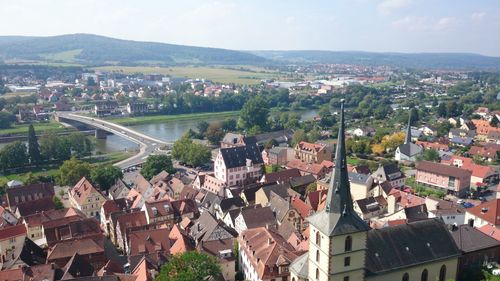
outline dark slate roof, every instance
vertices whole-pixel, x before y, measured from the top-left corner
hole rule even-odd
[[[94,272],[94,268],[90,263],[85,257],[75,253],[67,263],[62,270],[63,270],[64,274],[63,275],[62,280],[71,279],[75,277],[85,277],[92,276]]]
[[[421,204],[423,205],[412,206],[414,207],[409,207],[404,209],[406,217],[409,222],[420,220],[423,220],[428,218],[428,214],[426,204]]]
[[[199,218],[195,222],[191,230],[191,234],[194,239],[199,242],[202,241],[212,241],[222,239],[227,239],[237,237],[237,232],[232,228],[228,226],[222,221],[220,219],[216,219],[213,215],[207,212],[203,212]]]
[[[246,187],[245,188],[242,192],[245,196],[245,197],[249,204],[255,201],[255,195],[258,190],[262,187],[262,184],[258,183],[260,184],[256,184]]]
[[[405,155],[409,157],[412,157],[421,153],[422,151],[422,147],[416,144],[409,142],[411,143],[405,143],[400,145],[398,148],[401,154]]]
[[[290,204],[288,200],[281,197],[281,196],[274,194],[274,192],[271,192],[271,197],[269,202],[270,206],[276,217],[278,221],[281,221],[284,217],[289,209],[291,208]]]
[[[368,275],[381,273],[439,260],[443,260],[460,255],[460,252],[444,223],[438,219],[430,219],[379,229],[373,229],[368,232],[367,241],[367,245],[366,266]]]
[[[270,207],[256,207],[254,208],[247,208],[242,210],[240,214],[243,218],[248,229],[260,227],[263,227],[267,225],[275,225],[276,222],[274,214]]]
[[[46,260],[46,252],[31,240],[27,238],[25,238],[25,242],[22,249],[20,256],[20,259],[29,266],[32,266],[40,264],[45,264]]]
[[[470,226],[466,224],[455,227],[451,230],[451,234],[458,248],[465,253],[468,253],[482,250],[494,247],[500,247],[500,242],[475,228]]]
[[[375,170],[374,176],[375,176],[382,180],[387,180],[391,181],[406,177],[405,176],[400,170],[399,167],[395,164],[388,164],[378,168],[376,172]]]
[[[263,186],[262,189],[264,192],[269,201],[271,196],[271,192],[272,192],[281,197],[284,198],[288,197],[288,184],[273,184],[275,185],[271,185]]]
[[[297,177],[291,178],[289,182],[291,187],[294,188],[299,187],[306,186],[312,183],[314,183],[316,182],[316,178],[312,175],[308,175]]]
[[[220,151],[227,169],[232,168],[246,166],[247,164],[247,159],[250,159],[252,162],[252,164],[262,164],[263,162],[262,156],[260,151],[258,147],[255,142],[249,142],[244,146],[225,148],[221,148]]]
[[[226,198],[221,200],[219,204],[221,211],[225,213],[227,211],[231,209],[233,209],[246,206],[245,205],[245,203],[241,197],[234,197],[230,198]]]
[[[300,177],[300,172],[297,168],[293,168],[291,169],[286,169],[281,171],[270,173],[265,175],[265,182],[283,182],[295,177]]]
[[[356,200],[356,202],[358,206],[363,214],[367,214],[372,212],[379,211],[387,207],[387,202],[383,196],[379,196],[375,197],[372,196],[367,198]]]

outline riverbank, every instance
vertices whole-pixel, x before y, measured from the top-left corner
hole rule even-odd
[[[71,130],[61,124],[54,121],[44,123],[33,123],[34,128],[37,134],[42,134],[69,131]],[[29,124],[17,124],[10,127],[11,128],[0,129],[0,136],[26,135],[27,135],[28,131]]]
[[[223,112],[196,113],[187,114],[167,115],[150,115],[146,116],[126,117],[112,118],[108,118],[105,120],[116,124],[128,126],[155,123],[160,123],[172,121],[187,120],[202,120],[208,118],[212,118],[235,117],[239,115],[240,111],[227,111]]]
[[[7,182],[11,180],[17,180],[23,182],[27,179],[28,175],[30,172],[35,176],[45,176],[52,177],[56,176],[59,169],[59,166],[63,163],[58,163],[56,164],[52,164],[40,165],[36,167],[27,167],[22,170],[18,172],[0,176],[0,183]],[[133,156],[136,152],[127,152],[121,151],[105,154],[99,155],[95,155],[90,158],[81,159],[84,161],[86,161],[92,164],[113,164],[121,161]]]

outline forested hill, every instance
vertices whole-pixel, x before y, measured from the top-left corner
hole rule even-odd
[[[132,65],[148,64],[153,65],[192,64],[255,64],[264,63],[266,59],[249,53],[231,50],[213,48],[195,47],[171,44],[123,40],[88,34],[73,34],[60,36],[44,37],[0,36],[0,61],[28,61],[54,63],[69,63],[87,65],[107,65],[111,64]]]
[[[382,53],[351,51],[239,51],[215,48],[196,47],[161,43],[124,40],[89,34],[71,34],[48,37],[10,36],[0,36],[0,62],[39,63],[43,64],[52,63],[73,64],[85,66],[114,65],[156,65],[160,66],[171,65],[256,65],[326,63],[353,64],[372,66],[379,66],[383,65],[399,67],[418,68],[478,69],[483,70],[491,69],[500,70],[500,58],[464,53]]]
[[[352,51],[324,51],[306,50],[304,51],[252,51],[253,54],[278,62],[297,63],[310,63],[355,64],[377,66],[385,65],[397,67],[420,68],[438,68],[461,69],[500,69],[500,57],[490,57],[476,54],[466,53],[383,53]]]

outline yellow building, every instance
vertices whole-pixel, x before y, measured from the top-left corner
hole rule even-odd
[[[99,216],[102,204],[107,200],[84,176],[73,188],[69,190],[69,199],[71,206],[79,210],[84,213],[88,217],[97,217]]]
[[[444,223],[436,219],[420,221],[413,223],[373,230],[354,212],[347,169],[344,129],[344,112],[342,103],[341,116],[336,155],[336,164],[328,192],[326,204],[324,209],[308,218],[310,226],[309,251],[294,261],[290,267],[291,281],[307,280],[312,281],[361,281],[365,280],[404,281],[414,280],[431,281],[437,280],[442,281],[456,278],[458,257],[460,253]]]

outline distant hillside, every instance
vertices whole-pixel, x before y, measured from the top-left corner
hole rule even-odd
[[[72,34],[49,37],[9,36],[0,36],[0,62],[53,63],[75,64],[87,66],[118,65],[132,66],[137,65],[153,65],[157,66],[176,65],[264,65],[299,63],[337,63],[342,64],[383,65],[413,68],[442,68],[465,69],[500,69],[500,58],[473,54],[451,53],[381,53],[349,51],[239,51],[215,48],[197,47],[160,43],[124,40],[89,34]]]
[[[380,53],[352,51],[312,51],[252,51],[251,53],[277,62],[300,63],[325,63],[374,65],[373,66],[383,65],[414,68],[448,68],[459,69],[463,68],[470,69],[500,69],[500,57],[491,57],[474,54],[462,53]]]
[[[123,40],[88,34],[74,34],[61,36],[43,37],[0,36],[0,61],[25,60],[52,63],[70,63],[88,65],[120,64],[125,65],[148,64],[164,65],[181,64],[257,64],[265,62],[264,58],[244,52],[213,48],[196,47],[159,43]]]

